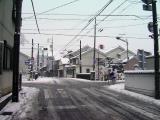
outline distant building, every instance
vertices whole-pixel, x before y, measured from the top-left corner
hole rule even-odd
[[[137,56],[133,56],[133,57],[129,59],[129,61],[125,64],[124,65],[124,70],[132,70],[139,69],[138,63],[138,59]]]
[[[19,72],[23,74],[29,73],[29,61],[30,57],[29,56],[25,54],[20,52],[19,59]]]
[[[144,68],[147,70],[154,70],[154,56],[148,56],[144,59],[146,59],[145,62],[146,60],[146,64],[144,64]],[[160,63],[160,55],[159,57],[159,63]],[[159,68],[160,68],[160,64],[159,64]]]
[[[138,49],[137,54],[139,64],[138,62],[138,64],[140,69],[145,70],[143,69],[147,69],[144,67],[148,65],[145,64],[149,64],[146,62],[146,57],[149,56],[151,56],[151,53],[143,50],[142,49]]]

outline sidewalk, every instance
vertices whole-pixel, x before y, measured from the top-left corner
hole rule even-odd
[[[11,99],[11,94],[12,93],[8,94],[0,98],[0,112],[4,106],[5,108],[5,106]]]
[[[107,89],[120,93],[120,94],[129,96],[139,100],[142,101],[153,104],[153,105],[158,106],[160,107],[160,100],[158,100],[153,97],[148,96],[141,94],[133,92],[126,90],[125,90],[124,86],[125,88],[125,83],[121,83],[117,84],[106,86],[104,88],[106,87]]]
[[[0,120],[9,120],[15,117],[16,114],[26,111],[32,108],[32,104],[34,100],[35,102],[35,98],[38,96],[39,90],[35,88],[27,87],[22,87],[22,89],[19,93],[19,102],[11,102],[11,99],[8,98],[9,97],[11,98],[11,94],[4,97],[3,96],[3,100],[0,101],[4,102],[2,101],[7,101],[7,103],[4,108],[0,110]],[[6,100],[8,99],[8,101]]]

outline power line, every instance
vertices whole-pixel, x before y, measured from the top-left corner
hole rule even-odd
[[[33,5],[33,0],[31,0],[33,10],[36,23],[37,28],[40,35],[40,32],[38,24],[37,19],[35,12],[34,3]]]
[[[115,28],[128,27],[135,27],[141,25],[145,25],[149,23],[141,23],[139,24],[135,24],[125,25],[115,26],[111,26],[103,27],[103,29],[108,28]],[[70,31],[73,30],[71,31],[76,30],[82,30],[80,29],[41,29],[41,31],[48,31],[61,30],[65,30]],[[37,29],[23,29],[22,27],[22,30],[32,30],[33,31]],[[94,28],[89,28],[91,29],[84,29],[87,30],[91,30]]]
[[[116,11],[118,9],[125,3],[128,1],[126,0],[124,1],[114,9],[111,11],[109,15],[110,15]],[[104,19],[97,24],[98,25],[110,16],[106,16]]]
[[[89,20],[87,19],[73,18],[72,18],[36,18],[40,20],[45,20],[58,21],[80,21],[78,20],[87,21]],[[111,20],[103,20],[106,21],[113,21],[126,20],[140,20],[138,19],[113,19]],[[31,21],[33,21],[33,19],[28,19]],[[96,21],[103,21],[99,19],[99,20]],[[126,17],[128,17],[127,15]],[[149,19],[149,18],[148,17],[148,19]],[[28,21],[28,20],[27,19],[27,21]]]
[[[68,5],[78,1],[80,0],[75,0],[70,2],[69,2],[61,5],[54,8],[52,8],[43,12],[36,14],[38,17],[38,15],[42,15],[43,14],[54,10]],[[28,19],[33,17],[35,16],[31,16],[23,18],[24,19]]]
[[[106,8],[107,7],[113,2],[113,0],[109,0],[111,1],[107,2],[107,4],[100,10],[99,11],[93,18],[91,18],[87,24],[87,25],[84,26],[77,35],[76,35],[62,48],[65,48],[67,46],[81,34],[83,30],[87,28],[94,19],[103,12]]]
[[[50,35],[48,36],[52,35],[63,36],[77,36],[74,34],[58,34],[44,33],[40,33],[43,35]],[[127,37],[127,36],[124,38],[128,38],[141,39],[151,39],[149,38],[135,37],[129,36]],[[109,36],[103,35],[105,36],[95,36],[98,37],[110,38],[114,38],[117,36]],[[94,37],[94,35],[77,35],[79,36],[90,37]],[[29,34],[40,35],[38,33],[22,33],[25,34]]]
[[[96,16],[93,14],[75,14],[67,13],[69,14],[59,13],[52,13],[48,14],[42,14],[44,15],[48,15],[46,16],[51,15],[62,16],[60,15],[67,16]],[[134,16],[138,18],[139,18],[143,19],[141,18],[146,17],[149,15],[131,15],[129,16]],[[107,16],[110,14],[101,14],[97,16],[101,16],[104,17],[102,16]],[[123,15],[116,14],[118,15],[114,14],[116,15],[109,15],[112,16],[121,16]],[[32,13],[22,13],[25,14],[34,14]],[[23,18],[24,20],[27,18]],[[26,19],[30,19],[32,18],[28,18]],[[38,13],[36,14],[41,14],[39,13]],[[125,15],[123,16],[128,16],[126,15]],[[160,16],[160,15],[159,14],[159,16]]]
[[[118,9],[126,2],[128,1],[126,0],[124,1],[113,10],[112,10],[108,16],[107,16],[101,21],[96,25],[98,25],[106,19],[113,13]],[[92,28],[91,30],[87,31],[87,34],[91,32]],[[82,35],[81,39],[83,37]],[[66,44],[65,48],[67,46]],[[136,15],[135,17],[137,17]],[[129,16],[130,16],[130,15],[129,14]],[[139,17],[138,16],[138,18],[139,18]]]

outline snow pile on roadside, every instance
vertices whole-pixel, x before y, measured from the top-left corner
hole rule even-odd
[[[19,94],[19,102],[15,103],[17,102],[9,102],[0,112],[1,116],[0,114],[0,120],[8,120],[12,118],[17,114],[23,112],[21,111],[25,111],[28,110],[32,108],[32,104],[35,98],[37,97],[39,90],[35,88],[27,87],[23,87]],[[1,115],[6,112],[10,112],[13,114],[11,115]]]
[[[22,80],[23,83],[40,83],[53,84],[54,82],[53,77],[39,77],[39,78],[35,80],[25,81]]]
[[[116,84],[108,86],[106,87],[109,88],[111,90],[124,94],[129,96],[134,97],[140,100],[142,100],[146,102],[149,102],[154,104],[160,106],[160,100],[157,100],[152,97],[151,97],[144,95],[129,91],[124,89],[125,84],[123,83],[119,83],[121,84]]]

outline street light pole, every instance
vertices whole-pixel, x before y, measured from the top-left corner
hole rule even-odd
[[[128,40],[126,39],[127,40],[121,39],[121,37],[116,37],[116,39],[126,43],[127,51],[127,63],[129,59],[129,55],[128,52],[129,54],[128,44]]]

